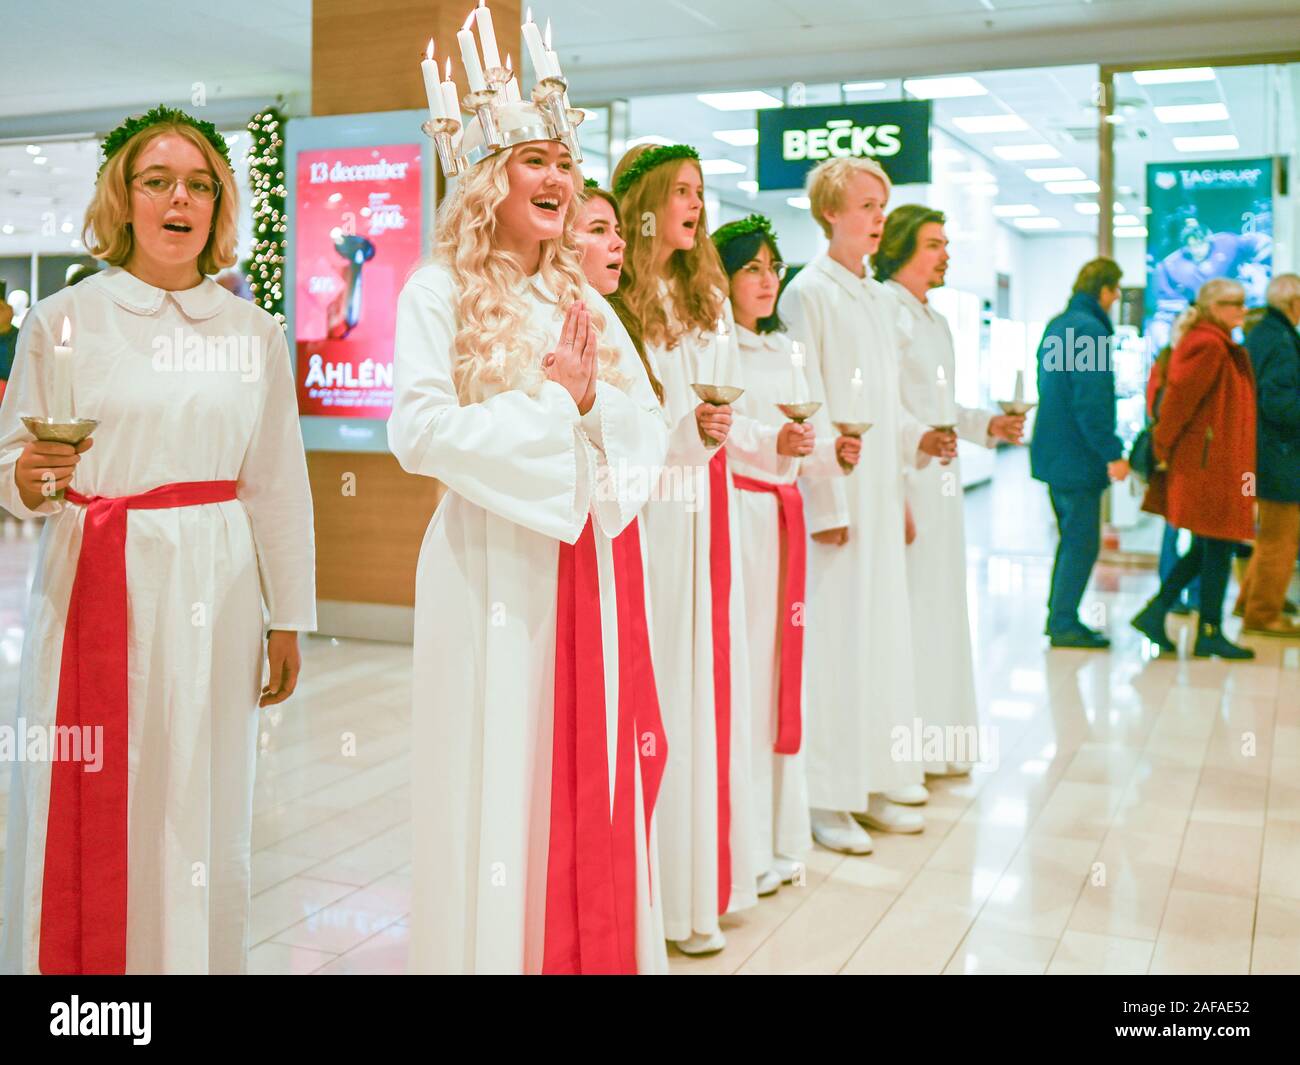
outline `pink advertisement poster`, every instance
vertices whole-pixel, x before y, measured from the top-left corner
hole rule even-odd
[[[388,418],[392,404],[392,371],[396,302],[402,284],[422,255],[421,216],[422,182],[420,148],[416,143],[335,149],[300,151],[297,172],[295,309],[298,397],[300,414],[360,418]]]

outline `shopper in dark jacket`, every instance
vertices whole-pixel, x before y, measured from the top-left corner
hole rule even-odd
[[[1256,381],[1257,411],[1257,489],[1259,518],[1255,550],[1242,587],[1239,605],[1243,607],[1246,632],[1279,636],[1300,636],[1300,627],[1283,616],[1286,593],[1300,549],[1300,332],[1300,276],[1290,273],[1276,276],[1269,285],[1265,315],[1246,340]]]
[[[1193,654],[1198,657],[1253,658],[1255,652],[1230,642],[1221,632],[1222,609],[1235,542],[1254,538],[1255,390],[1249,355],[1230,338],[1245,316],[1245,289],[1236,281],[1220,278],[1202,285],[1196,304],[1186,312],[1188,327],[1172,353],[1158,419],[1152,430],[1153,452],[1160,466],[1150,482],[1142,509],[1164,516],[1170,524],[1193,532],[1192,546],[1162,583],[1159,592],[1133,621],[1133,625],[1164,651],[1176,649],[1165,633],[1164,620],[1183,588],[1197,573],[1201,576],[1200,616]]]
[[[1121,480],[1129,474],[1122,443],[1116,433],[1116,405],[1112,359],[1113,328],[1108,312],[1119,297],[1121,270],[1113,260],[1101,258],[1089,262],[1080,271],[1067,309],[1047,325],[1037,353],[1038,410],[1030,451],[1032,476],[1046,483],[1060,532],[1049,599],[1047,630],[1053,646],[1098,649],[1109,646],[1107,638],[1082,624],[1077,612],[1100,548],[1101,498],[1110,480]]]

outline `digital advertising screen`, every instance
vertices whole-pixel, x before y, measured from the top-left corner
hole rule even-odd
[[[400,143],[304,150],[297,153],[294,216],[296,251],[294,266],[295,295],[293,321],[296,345],[296,377],[300,415],[353,419],[386,419],[391,411],[393,395],[393,353],[397,296],[422,253],[422,200],[421,145]]]

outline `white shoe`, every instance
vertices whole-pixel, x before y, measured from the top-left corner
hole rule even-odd
[[[784,884],[792,884],[797,876],[801,874],[805,867],[804,863],[796,860],[777,856],[773,864],[773,870]]]
[[[873,845],[869,835],[856,823],[851,815],[845,812],[813,810],[812,815],[812,828],[814,840],[827,849],[838,852],[856,855],[865,855],[872,853]]]
[[[924,819],[920,814],[890,801],[882,794],[873,793],[869,797],[868,810],[861,813],[854,813],[853,817],[860,823],[872,829],[892,833],[913,834],[922,832],[924,828]]]
[[[915,784],[896,789],[884,793],[886,799],[892,803],[909,806],[923,805],[928,801],[929,793],[923,784]]]
[[[712,934],[693,933],[689,939],[674,942],[677,949],[684,954],[695,956],[716,953],[725,948],[726,944],[725,937],[720,931]]]
[[[776,894],[782,883],[782,877],[771,869],[760,874],[757,878],[757,897],[768,897]]]

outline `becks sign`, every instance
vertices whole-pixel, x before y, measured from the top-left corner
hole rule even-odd
[[[836,157],[871,157],[881,164],[894,184],[924,183],[930,181],[929,130],[932,106],[930,101],[896,101],[892,102],[759,110],[758,181],[761,190],[802,188],[807,170],[825,160]]]

